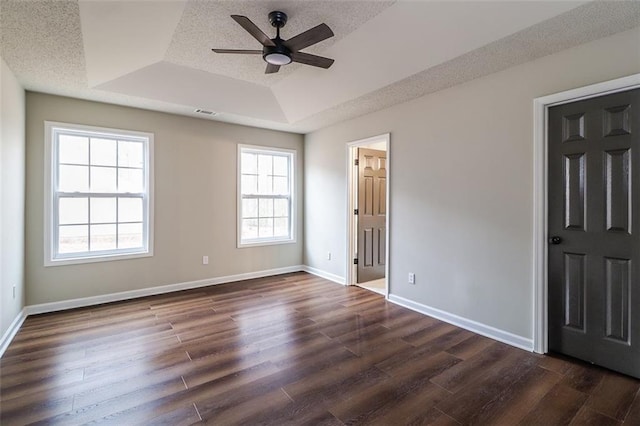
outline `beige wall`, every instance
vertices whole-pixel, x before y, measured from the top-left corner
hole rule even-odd
[[[533,98],[640,72],[640,29],[635,29],[552,55],[384,110],[344,122],[307,135],[305,139],[305,264],[344,277],[346,273],[346,142],[390,132],[390,289],[392,294],[528,338],[532,338],[533,253]],[[407,272],[416,273],[416,285],[407,284]],[[327,262],[325,255],[329,250],[335,255]]]
[[[297,179],[298,218],[302,219],[303,153],[303,139],[301,135],[272,131],[86,101],[27,92],[27,123],[26,274],[27,304],[31,305],[92,296],[298,265],[302,264],[302,220],[298,221],[296,243],[292,244],[236,249],[236,162],[237,144],[251,144],[296,149],[298,162]],[[43,267],[43,172],[44,120],[149,132],[155,133],[155,233],[154,257],[65,266]],[[202,265],[202,255],[209,255],[209,265]]]
[[[13,74],[0,57],[0,207],[0,337],[4,334],[23,308],[24,304],[24,234],[25,180],[25,93]],[[13,288],[15,285],[15,298]]]

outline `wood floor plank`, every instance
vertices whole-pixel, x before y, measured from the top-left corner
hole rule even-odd
[[[499,398],[493,400],[491,407],[478,416],[478,421],[484,424],[497,426],[506,425],[516,425],[526,416],[530,413],[535,405],[561,380],[561,376],[553,372],[537,367],[515,382],[513,386],[506,389],[500,394]]]
[[[591,394],[598,386],[606,374],[605,370],[597,367],[593,367],[582,363],[578,363],[570,365],[571,366],[564,375],[564,379],[562,380],[562,384],[587,394]]]
[[[382,425],[429,425],[602,424],[640,425],[640,381],[558,355],[543,356],[526,352],[390,303],[381,296],[354,286],[342,286],[306,273],[292,273],[28,317],[0,360],[0,425],[100,423],[118,425],[152,424],[183,425],[208,422],[213,424],[320,425],[366,424]]]
[[[267,362],[274,364],[281,362],[289,357],[292,351],[300,355],[311,353],[316,353],[328,343],[326,336],[317,333],[312,335],[300,337],[295,343],[288,342],[262,350],[258,348],[246,347],[239,351],[228,351],[200,358],[194,359],[188,369],[182,375],[188,387],[197,386],[257,365]]]
[[[618,374],[612,373],[606,373],[604,377],[587,401],[586,406],[600,413],[621,421],[625,419],[633,401],[640,388],[640,383],[632,378]]]
[[[119,393],[115,396],[110,392],[108,397],[104,398],[97,398],[93,393],[77,395],[74,399],[74,407],[69,412],[47,419],[47,421],[56,424],[85,424],[99,420],[110,415],[114,412],[119,412],[145,403],[145,402],[157,400],[165,396],[177,393],[185,389],[184,383],[179,379],[171,379],[164,382],[157,383],[152,385],[134,389],[126,393]]]
[[[573,419],[570,424],[570,426],[616,426],[622,423],[610,417],[600,413],[585,406],[583,406]]]
[[[564,376],[574,363],[570,358],[555,353],[545,354],[546,355],[541,356],[539,363],[540,367],[553,371]]]
[[[99,421],[106,424],[120,425],[134,423],[143,423],[154,417],[177,410],[186,408],[196,403],[196,408],[202,417],[202,414],[197,406],[198,402],[205,401],[215,401],[219,396],[234,389],[239,388],[260,378],[273,374],[279,371],[269,362],[267,362],[230,375],[157,399],[120,411],[113,411],[108,417],[104,417]]]
[[[522,350],[520,356],[510,356],[503,362],[490,368],[496,368],[488,375],[482,375],[480,380],[472,381],[449,398],[438,404],[437,408],[451,417],[463,424],[486,424],[490,418],[510,408],[510,404],[504,400],[512,398],[522,385],[522,383],[532,379],[540,373],[534,360],[528,357]]]
[[[495,343],[486,350],[480,353],[466,361],[455,366],[432,379],[433,382],[454,393],[459,391],[476,381],[481,380],[492,375],[491,369],[499,369],[504,361],[514,356],[514,350],[506,345]]]
[[[438,337],[421,346],[417,347],[410,351],[405,351],[393,357],[378,363],[377,366],[385,371],[401,365],[418,363],[423,359],[439,352],[441,352],[463,341],[469,337],[469,332],[461,329],[456,329]]]
[[[265,407],[261,412],[247,419],[245,424],[269,424],[281,426],[297,426],[301,425],[318,426],[343,426],[344,424],[336,418],[320,404],[315,403],[310,399],[301,402],[293,401],[285,405]]]
[[[194,405],[183,408],[180,408],[149,419],[145,419],[144,421],[136,424],[142,426],[146,426],[150,424],[156,425],[177,426],[188,426],[196,423],[200,423],[202,420]]]
[[[561,425],[570,423],[589,396],[563,384],[558,384],[534,406],[532,410],[520,423],[522,425]]]
[[[58,415],[69,412],[72,408],[73,401],[73,397],[68,397],[60,398],[52,397],[38,401],[34,401],[28,398],[18,398],[7,401],[3,401],[0,405],[0,424],[5,425],[22,425],[34,423],[52,418]]]
[[[403,338],[407,342],[417,347],[426,344],[439,337],[452,331],[457,330],[457,327],[446,323],[439,322],[431,326],[418,330],[414,332]]]
[[[375,416],[367,420],[368,424],[381,426],[392,425],[432,424],[438,421],[442,422],[446,420],[450,424],[456,424],[455,420],[449,418],[444,414],[433,408],[436,404],[449,396],[449,393],[440,387],[435,385],[429,385],[415,393],[408,393],[402,398],[387,406],[386,409],[378,411]]]
[[[378,419],[384,419],[396,421],[403,417],[419,417],[424,411],[434,407],[437,403],[450,396],[450,393],[441,387],[431,383],[430,378],[461,360],[443,352],[439,352],[422,362],[417,369],[403,368],[399,367],[388,372],[392,377],[374,388],[360,393],[331,407],[330,411],[339,419],[346,423],[368,423]],[[419,406],[420,410],[409,413],[397,412],[410,408]]]
[[[640,391],[638,391],[632,404],[624,420],[625,425],[640,425]]]
[[[291,401],[287,395],[279,388],[260,395],[256,395],[250,399],[246,399],[235,404],[229,405],[219,409],[211,410],[204,410],[203,419],[207,424],[224,425],[259,424],[272,424],[278,412],[282,411]]]
[[[486,349],[494,343],[494,340],[475,334],[470,337],[448,349],[447,352],[461,359],[466,360]]]

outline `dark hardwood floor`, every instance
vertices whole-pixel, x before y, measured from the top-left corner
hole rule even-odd
[[[223,425],[290,424],[330,425],[353,424],[403,425],[414,424],[453,425],[459,424],[534,425],[640,425],[640,381],[566,358],[534,355],[386,302],[382,296],[356,287],[344,287],[304,273],[296,273],[62,312],[29,317],[0,361],[0,424],[83,424],[91,422],[122,425],[149,424],[183,425],[201,422]]]

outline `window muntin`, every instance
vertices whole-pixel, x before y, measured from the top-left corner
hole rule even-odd
[[[96,128],[58,123],[46,123],[47,161],[50,167],[47,198],[48,212],[46,219],[48,223],[45,264],[52,265],[116,259],[151,255],[152,185],[150,170],[151,166],[153,135],[145,133]]]
[[[238,208],[239,213],[238,222],[238,246],[284,243],[295,241],[294,232],[294,179],[295,151],[288,150],[240,145],[238,153],[239,160],[238,165],[239,197]]]

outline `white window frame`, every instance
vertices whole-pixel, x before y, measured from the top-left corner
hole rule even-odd
[[[151,133],[48,121],[45,120],[44,198],[44,266],[57,266],[75,264],[111,261],[153,256],[154,205],[153,196],[154,192],[153,155],[154,135]],[[143,248],[106,250],[97,252],[90,252],[61,254],[57,254],[58,230],[58,201],[57,181],[58,177],[57,138],[58,133],[76,133],[81,135],[96,136],[112,139],[121,139],[141,141],[144,146],[144,166],[143,170],[144,186],[144,191],[135,195],[142,195],[143,203]],[[127,193],[84,193],[77,193],[79,197],[88,194],[99,196],[117,195],[126,197]]]
[[[296,200],[295,171],[297,166],[296,159],[296,151],[289,149],[262,146],[239,144],[237,151],[237,247],[242,248],[260,246],[274,245],[296,243]],[[290,217],[290,237],[268,237],[246,240],[242,240],[242,219],[243,217],[242,204],[243,197],[241,184],[242,178],[242,169],[241,164],[243,152],[249,152],[268,155],[276,155],[285,153],[290,156],[289,169],[289,193],[290,207],[289,211]],[[256,195],[255,198],[265,197]],[[279,197],[273,196],[274,199]]]

